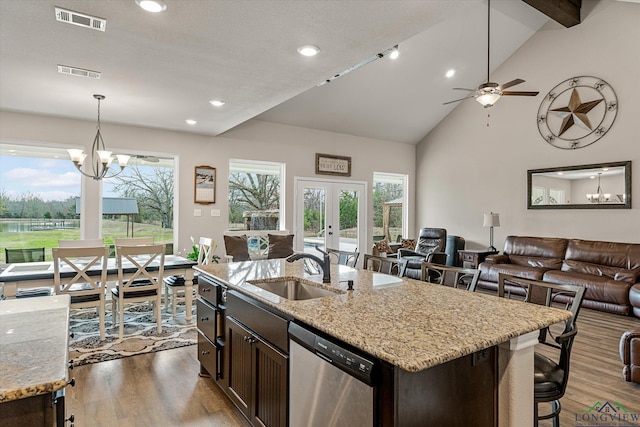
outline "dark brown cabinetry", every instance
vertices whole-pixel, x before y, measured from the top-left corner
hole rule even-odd
[[[228,296],[225,341],[225,368],[222,386],[229,397],[251,423],[255,426],[282,427],[287,426],[288,409],[288,354],[287,319],[257,305],[258,303],[243,295],[230,291]]]
[[[203,275],[199,277],[198,296],[196,301],[197,309],[198,344],[198,359],[200,363],[200,374],[204,376],[210,376],[218,382],[222,379],[224,369],[223,368],[224,347],[225,343],[224,336],[224,324],[225,302],[226,287],[223,285]]]

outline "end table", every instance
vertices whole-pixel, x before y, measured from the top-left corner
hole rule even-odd
[[[459,250],[458,253],[464,267],[469,267],[477,269],[479,266],[479,264],[483,262],[487,256],[497,254],[500,252],[498,251],[476,250]]]

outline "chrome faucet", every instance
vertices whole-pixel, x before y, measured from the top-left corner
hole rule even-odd
[[[289,262],[293,262],[300,259],[307,258],[314,260],[318,264],[322,270],[323,274],[323,283],[331,283],[330,272],[330,267],[331,261],[328,253],[316,246],[315,249],[323,254],[323,259],[321,259],[317,256],[305,253],[299,253],[291,255],[285,260]]]

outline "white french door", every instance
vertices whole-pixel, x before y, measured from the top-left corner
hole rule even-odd
[[[365,248],[367,239],[366,232],[366,183],[362,182],[331,180],[321,180],[296,177],[295,182],[295,211],[294,222],[296,250],[317,254],[316,245],[322,249],[329,248],[350,251],[366,252]]]

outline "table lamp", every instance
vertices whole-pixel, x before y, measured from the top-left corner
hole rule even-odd
[[[489,251],[498,251],[493,245],[493,231],[494,227],[499,227],[500,225],[499,213],[495,213],[491,212],[492,213],[484,213],[484,218],[483,227],[490,227],[490,246],[486,249]]]

